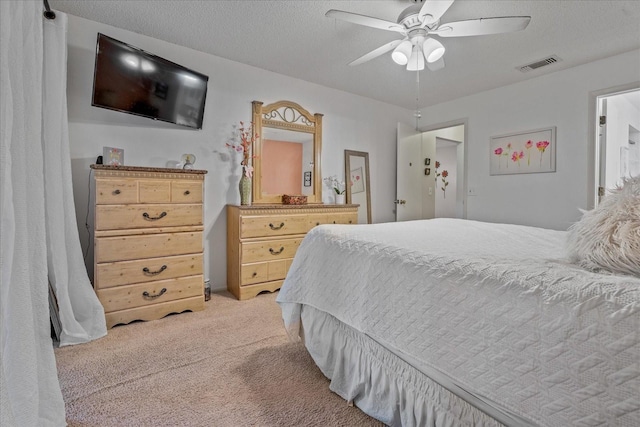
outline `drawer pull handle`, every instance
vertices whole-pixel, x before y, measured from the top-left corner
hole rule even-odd
[[[166,265],[162,265],[160,269],[156,271],[150,271],[149,268],[146,267],[142,269],[143,272],[148,275],[156,275],[162,273],[165,269],[166,271],[167,267]]]
[[[320,224],[320,222],[316,222],[316,226],[319,226]]]
[[[270,222],[269,227],[273,230],[279,230],[283,228],[285,224],[283,221],[279,226],[275,226],[271,223]]]
[[[252,277],[256,277],[257,276],[257,272],[253,272]]]
[[[155,217],[150,217],[150,215],[146,212],[144,212],[142,216],[147,220],[153,221],[158,220],[166,216],[167,214],[166,212],[162,212],[159,216]]]
[[[189,189],[188,191],[187,189],[184,193],[184,195],[189,195],[190,193]]]
[[[349,220],[349,224],[352,224],[352,220]]]
[[[333,224],[336,224],[336,221],[334,219]]]
[[[166,288],[162,288],[159,293],[155,294],[149,294],[149,292],[147,291],[145,291],[142,293],[143,297],[152,299],[157,298],[163,295],[167,290]]]
[[[281,247],[280,250],[276,251],[273,250],[273,248],[269,248],[269,252],[273,255],[278,255],[282,253],[284,249],[284,247]]]
[[[114,196],[115,195],[119,195],[121,192],[121,190],[117,189],[113,191]]]

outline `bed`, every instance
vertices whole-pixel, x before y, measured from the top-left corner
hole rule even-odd
[[[285,326],[291,337],[303,340],[314,361],[331,381],[330,389],[387,425],[420,426],[494,425],[589,426],[639,426],[640,418],[640,278],[628,275],[594,273],[566,261],[565,246],[566,232],[523,226],[454,219],[429,220],[367,225],[327,225],[314,228],[302,241],[277,299],[281,307]]]

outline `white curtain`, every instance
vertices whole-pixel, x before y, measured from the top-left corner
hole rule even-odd
[[[91,286],[83,259],[77,227],[73,195],[68,130],[66,87],[67,53],[66,33],[67,29],[67,16],[57,11],[55,20],[44,19],[43,131],[42,146],[44,157],[45,210],[48,264],[48,277],[56,295],[61,325],[60,346],[86,342],[106,335],[106,326],[103,308]]]
[[[66,56],[57,60],[58,75],[43,77],[44,55],[43,34],[58,33],[63,35],[62,41],[46,40],[57,46],[50,54],[66,55],[65,29],[66,17],[60,13],[54,26],[63,25],[61,30],[52,31],[49,24],[43,26],[42,1],[0,1],[0,426],[65,426],[64,405],[58,381],[50,330],[48,300],[48,281],[55,283],[68,343],[85,341],[105,334],[104,315],[94,306],[99,304],[88,286],[88,280],[78,264],[82,262],[75,222],[72,196],[64,96]],[[46,64],[47,73],[51,71],[52,66]],[[59,114],[56,120],[49,113]],[[91,314],[101,318],[91,318]]]

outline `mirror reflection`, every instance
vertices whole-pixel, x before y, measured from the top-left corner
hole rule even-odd
[[[368,153],[364,152],[349,150],[345,150],[345,175],[348,179],[346,190],[346,198],[348,204],[358,204],[358,223],[372,223],[370,189],[369,168]]]
[[[312,180],[313,168],[313,134],[292,131],[283,129],[269,128],[264,127],[262,138],[262,163],[261,178],[263,195],[274,194],[307,195],[313,194]]]

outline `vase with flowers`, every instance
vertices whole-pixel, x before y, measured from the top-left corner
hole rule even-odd
[[[345,182],[338,179],[337,175],[333,175],[323,179],[327,186],[331,188],[334,194],[336,204],[345,204],[345,191],[346,189]]]
[[[241,205],[249,205],[251,200],[251,187],[253,168],[250,163],[251,159],[256,157],[251,155],[251,150],[254,142],[259,136],[258,134],[253,132],[253,122],[250,123],[249,126],[245,126],[244,122],[240,121],[240,125],[231,142],[227,142],[226,146],[234,151],[242,153],[242,159],[241,163],[243,171],[239,184],[239,188],[241,200]]]

